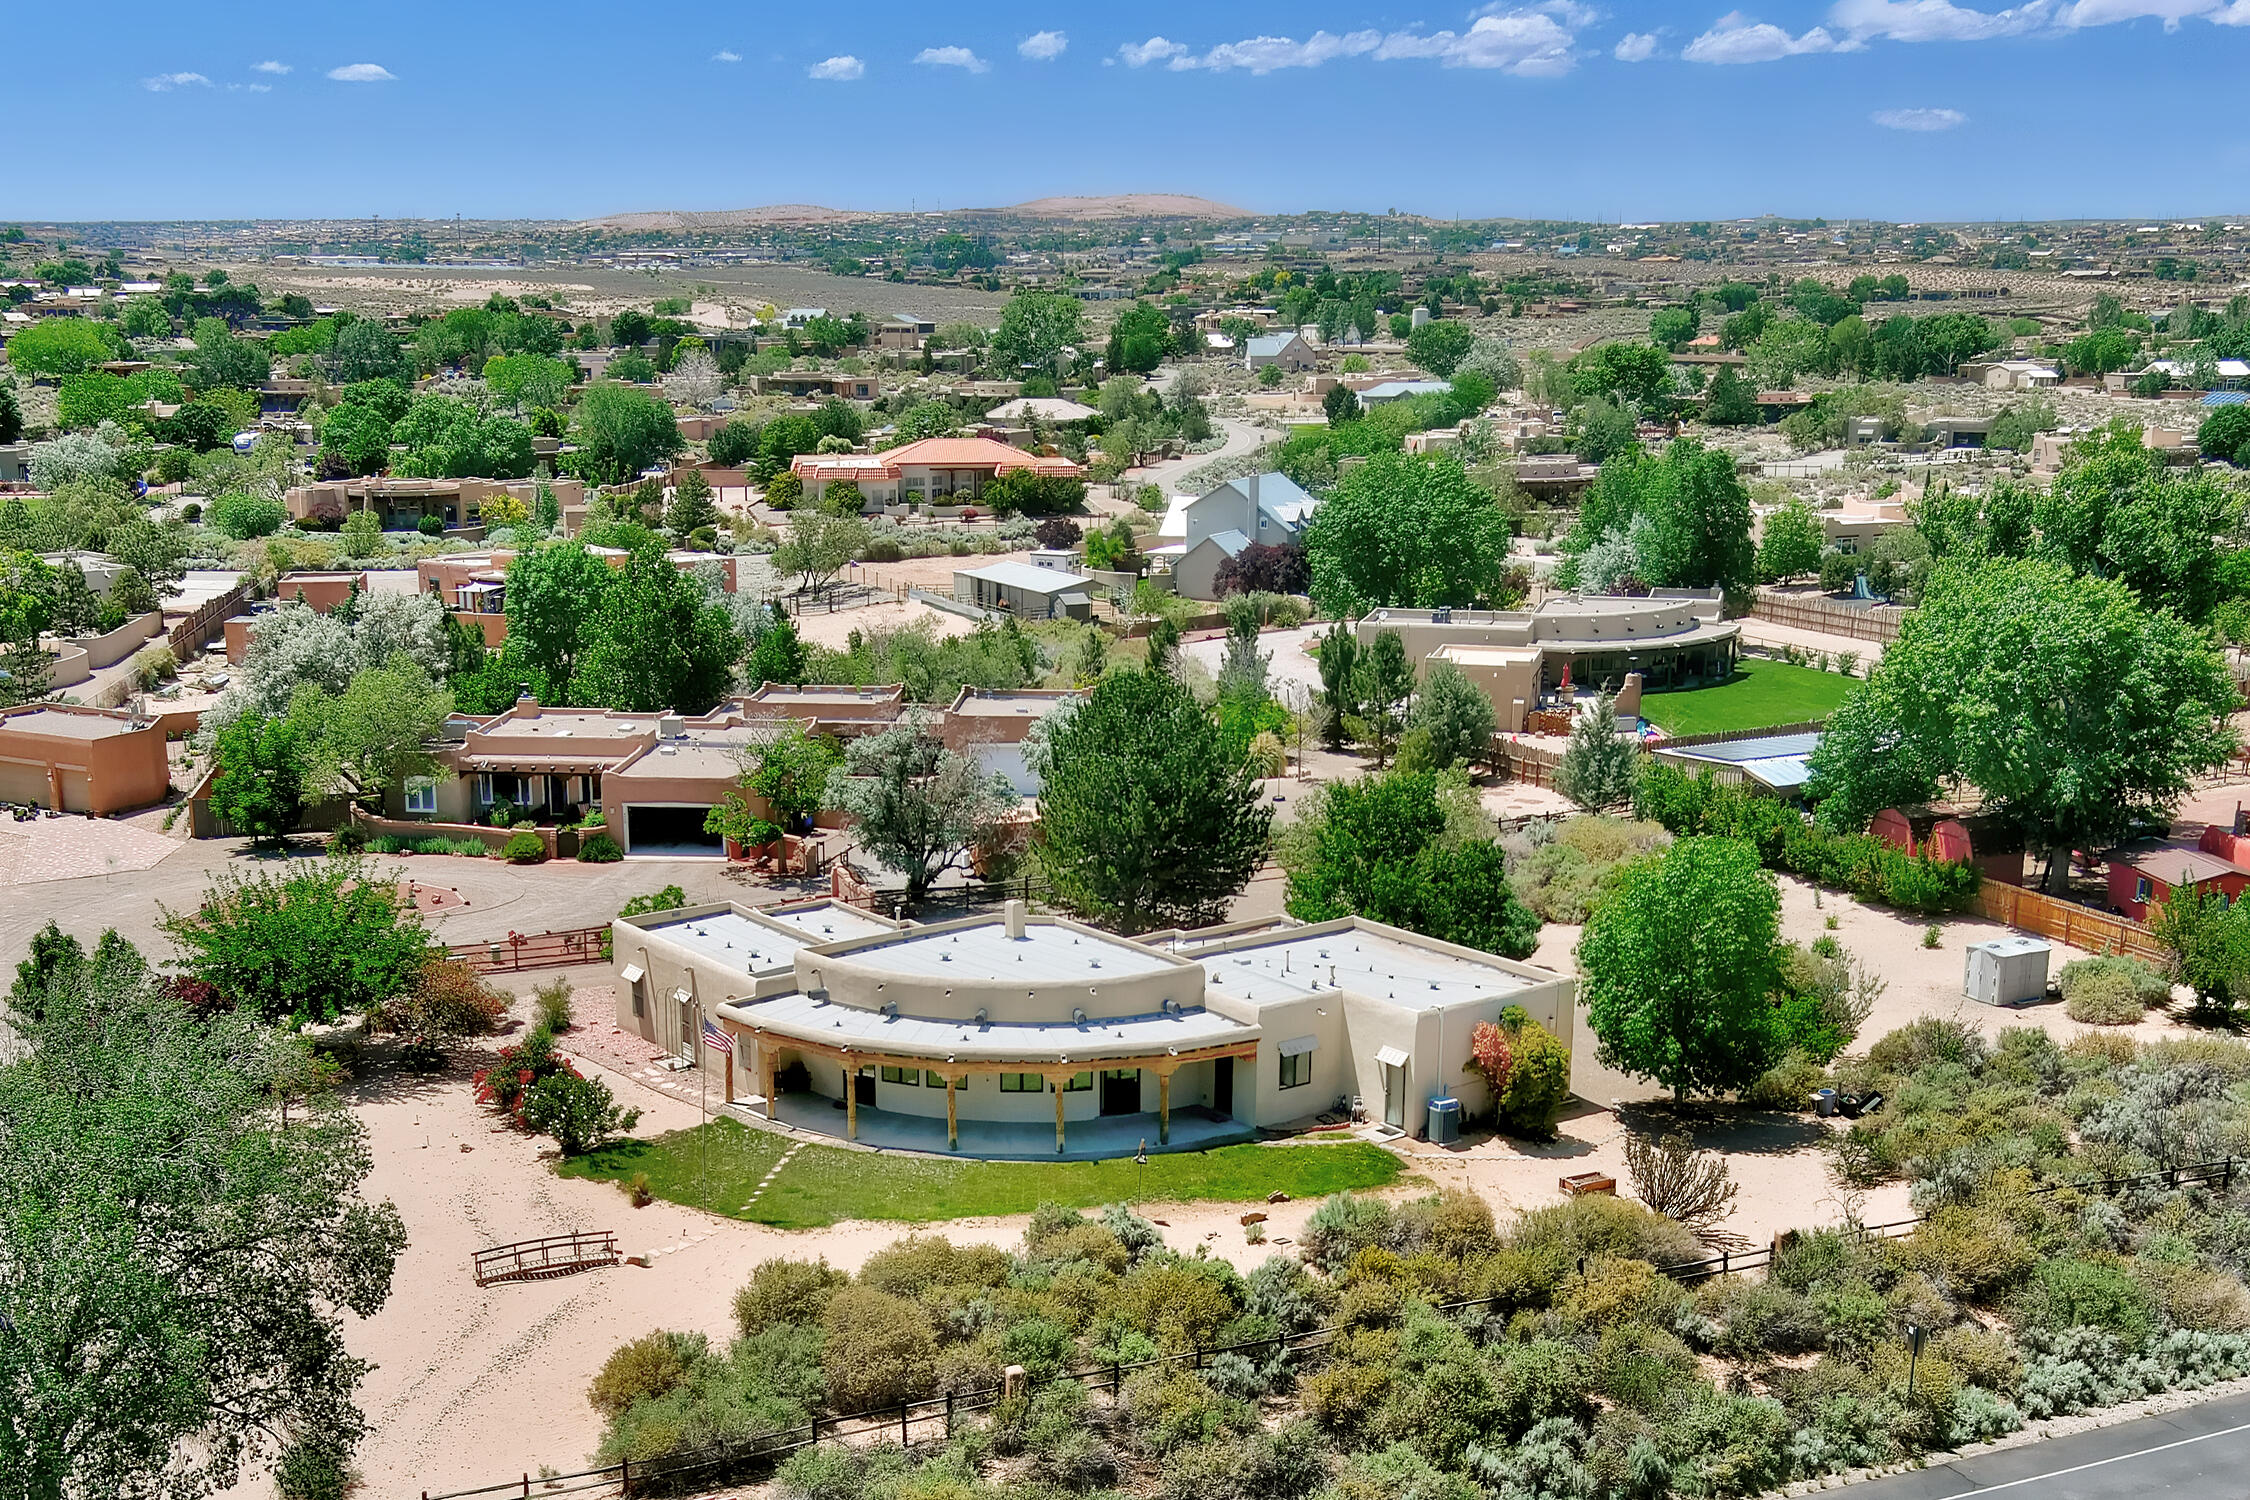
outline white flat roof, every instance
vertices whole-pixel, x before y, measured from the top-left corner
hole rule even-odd
[[[1346,991],[1369,999],[1388,1001],[1408,1011],[1521,992],[1540,982],[1491,962],[1465,958],[1360,930],[1296,936],[1282,934],[1253,946],[1217,953],[1198,953],[1192,946],[1182,951],[1203,965],[1218,992],[1263,1005],[1321,992]]]
[[[996,920],[953,931],[912,929],[892,939],[858,947],[837,956],[853,962],[907,976],[995,981],[1019,981],[1032,985],[1058,980],[1124,978],[1168,972],[1176,967],[1166,956],[1134,944],[1065,926],[1035,921],[1026,924],[1024,938],[1009,939],[1002,922]]]
[[[852,909],[826,904],[790,912],[743,914],[733,910],[642,924],[643,930],[662,935],[664,939],[719,964],[722,968],[748,974],[768,974],[790,969],[800,948],[888,932],[889,925]]]
[[[761,1000],[732,1001],[719,1007],[723,1015],[742,1024],[771,1027],[807,1040],[907,1052],[935,1058],[1094,1060],[1106,1056],[1138,1055],[1258,1040],[1262,1030],[1200,1008],[1174,1014],[1102,1019],[1081,1024],[1068,1021],[1007,1024],[900,1016],[812,998],[798,991]]]

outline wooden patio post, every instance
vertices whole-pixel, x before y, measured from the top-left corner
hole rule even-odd
[[[858,1069],[848,1054],[843,1060],[844,1080],[847,1111],[847,1139],[857,1141],[856,1086]]]
[[[949,1149],[958,1150],[956,1079],[949,1074],[946,1079],[946,1097]]]
[[[757,1045],[766,1120],[772,1122],[775,1118],[775,1105],[776,1073],[773,1049],[761,1037]]]
[[[1169,1138],[1169,1118],[1172,1070],[1164,1068],[1159,1068],[1159,1145],[1168,1144]]]
[[[1067,1077],[1049,1079],[1055,1091],[1055,1113],[1056,1147],[1058,1155],[1063,1153],[1065,1146],[1064,1102]]]

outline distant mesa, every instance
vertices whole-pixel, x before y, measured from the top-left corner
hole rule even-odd
[[[1194,195],[1153,193],[1098,196],[1048,196],[1009,207],[964,209],[958,213],[1075,221],[1135,218],[1185,218],[1224,220],[1252,217],[1246,210]],[[707,211],[652,211],[623,213],[584,221],[581,227],[630,231],[686,231],[735,228],[760,225],[832,223],[879,216],[873,212],[841,210],[806,204],[785,204],[735,210]]]

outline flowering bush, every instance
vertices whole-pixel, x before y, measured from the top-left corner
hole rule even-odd
[[[477,1102],[504,1112],[518,1129],[531,1129],[526,1117],[526,1104],[532,1091],[540,1081],[560,1073],[575,1073],[575,1069],[557,1050],[553,1033],[543,1027],[535,1027],[516,1045],[501,1049],[497,1063],[473,1075]]]

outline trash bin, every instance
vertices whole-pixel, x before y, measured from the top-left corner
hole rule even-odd
[[[1815,1091],[1812,1096],[1816,1114],[1821,1117],[1830,1117],[1836,1114],[1836,1090],[1824,1087]]]
[[[1457,1099],[1442,1097],[1430,1099],[1428,1105],[1427,1138],[1431,1143],[1448,1144],[1459,1142],[1460,1134],[1460,1105]]]

